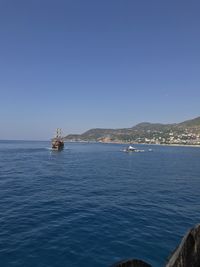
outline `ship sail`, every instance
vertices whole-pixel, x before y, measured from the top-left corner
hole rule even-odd
[[[52,139],[52,150],[58,150],[56,151],[61,150],[64,148],[64,141],[62,137],[62,133],[61,128],[57,128],[55,137]]]

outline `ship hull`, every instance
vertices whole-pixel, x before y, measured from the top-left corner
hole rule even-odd
[[[64,142],[62,141],[53,141],[52,144],[52,150],[59,151],[63,150],[64,148]]]

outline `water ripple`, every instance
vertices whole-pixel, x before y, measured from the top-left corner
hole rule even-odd
[[[200,168],[199,163],[200,149],[194,148],[183,148],[153,146],[153,153],[126,154],[121,152],[122,145],[84,144],[67,144],[65,150],[60,153],[54,153],[47,148],[51,145],[46,142],[2,142],[0,144],[0,253],[1,267],[44,267],[83,266],[99,267],[108,266],[114,262],[122,259],[132,257],[141,258],[151,263],[154,267],[162,266],[170,252],[175,248],[181,237],[188,228],[200,221],[199,211],[200,207]],[[148,147],[144,146],[144,150],[148,151]]]

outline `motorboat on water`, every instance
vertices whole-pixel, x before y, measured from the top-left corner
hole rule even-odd
[[[59,128],[58,127],[56,131],[56,135],[52,140],[52,150],[59,151],[64,149],[64,141],[61,134],[61,129]]]
[[[144,150],[140,150],[130,145],[126,148],[122,150],[125,152],[144,152]]]
[[[126,152],[135,152],[137,149],[134,147],[130,145],[126,148]]]

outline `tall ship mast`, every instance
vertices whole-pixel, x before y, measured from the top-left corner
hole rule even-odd
[[[52,150],[58,150],[56,151],[63,150],[64,146],[64,141],[61,133],[61,129],[59,128],[57,128],[55,137],[52,139]]]

